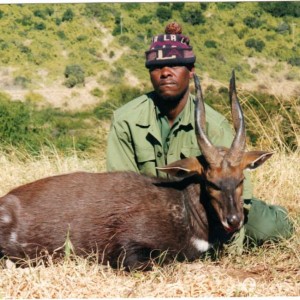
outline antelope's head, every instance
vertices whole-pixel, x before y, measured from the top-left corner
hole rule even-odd
[[[243,224],[244,219],[242,194],[243,190],[244,175],[243,171],[246,169],[255,169],[267,160],[274,153],[263,151],[254,151],[246,152],[246,136],[244,119],[242,110],[237,97],[235,82],[235,75],[233,70],[230,82],[229,94],[231,105],[231,110],[233,122],[236,134],[230,148],[216,147],[211,143],[206,134],[205,108],[199,78],[194,74],[194,80],[196,91],[195,120],[195,128],[198,144],[202,154],[200,157],[191,157],[173,163],[161,169],[171,174],[176,175],[185,173],[192,174],[197,173],[203,178],[208,196],[210,202],[217,214],[220,221],[227,232],[232,232],[240,229]]]

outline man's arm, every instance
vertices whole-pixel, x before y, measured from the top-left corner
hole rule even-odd
[[[107,156],[106,154],[107,159],[106,163],[107,171],[133,171],[138,173],[139,171],[136,164],[133,146],[131,140],[130,134],[126,123],[122,124],[121,122],[116,122],[113,120],[108,137],[107,152]]]

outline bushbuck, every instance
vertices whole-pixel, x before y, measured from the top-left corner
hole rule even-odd
[[[245,168],[253,169],[262,164],[273,153],[261,151],[245,152],[246,138],[243,114],[237,97],[235,85],[235,76],[233,71],[230,83],[230,97],[233,122],[236,133],[230,149],[214,146],[207,137],[205,131],[205,111],[199,78],[194,74],[194,81],[196,90],[195,111],[195,132],[202,155],[198,157],[185,158],[161,169],[175,176],[184,176],[166,180],[152,178],[131,172],[90,173],[78,172],[44,178],[16,188],[0,199],[0,247],[2,254],[12,259],[25,258],[34,259],[45,252],[53,255],[61,255],[65,251],[63,246],[68,236],[76,255],[87,256],[92,253],[97,253],[100,262],[115,267],[150,269],[154,260],[163,257],[166,263],[175,259],[192,261],[225,236],[240,229],[244,221],[242,192],[244,176],[243,172]]]

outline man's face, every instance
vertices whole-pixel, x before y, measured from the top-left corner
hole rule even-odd
[[[155,91],[161,99],[165,100],[174,101],[179,100],[182,98],[189,88],[189,80],[193,77],[194,68],[192,67],[189,68],[185,66],[161,66],[157,67],[150,68],[150,75],[151,81]]]

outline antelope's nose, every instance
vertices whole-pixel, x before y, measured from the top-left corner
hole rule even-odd
[[[227,222],[229,226],[229,227],[233,228],[237,228],[240,224],[240,220],[241,221],[239,217],[235,214],[231,215],[229,215],[226,220],[227,220]]]

